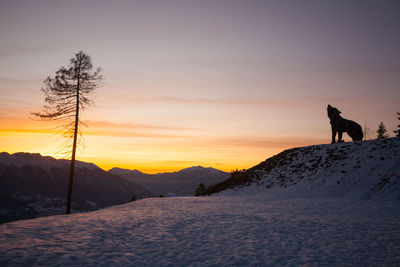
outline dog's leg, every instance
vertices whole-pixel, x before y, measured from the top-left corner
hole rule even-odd
[[[331,127],[332,133],[332,143],[331,141],[332,144],[335,143],[336,133],[336,129],[335,131],[334,127]]]
[[[339,144],[341,142],[343,142],[342,137],[343,132],[342,131],[338,131],[338,140]]]

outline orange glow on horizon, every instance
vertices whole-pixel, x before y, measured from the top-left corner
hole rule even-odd
[[[269,157],[291,147],[322,143],[326,140],[302,138],[298,139],[287,137],[264,138],[227,136],[223,138],[184,130],[167,129],[156,129],[161,127],[142,126],[138,127],[134,125],[124,124],[117,126],[106,122],[91,122],[89,128],[84,129],[85,146],[79,148],[77,160],[93,163],[105,170],[115,167],[138,170],[147,173],[170,172],[193,166],[213,167],[228,172],[232,170],[252,167]],[[56,124],[49,122],[34,121],[29,119],[9,119],[1,117],[0,135],[2,140],[1,151],[12,153],[20,152],[39,153],[45,156],[51,156],[57,158],[70,158],[65,152],[67,148],[61,146],[65,139],[59,135],[59,131],[55,129]]]

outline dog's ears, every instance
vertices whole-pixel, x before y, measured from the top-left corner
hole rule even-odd
[[[331,111],[333,112],[337,112],[337,114],[341,114],[341,113],[338,109],[333,107],[329,104],[328,105],[327,109],[333,110]]]

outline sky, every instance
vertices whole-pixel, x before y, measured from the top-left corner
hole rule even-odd
[[[331,132],[326,110],[328,104],[340,109],[343,117],[358,122],[363,128],[367,127],[367,138],[374,139],[379,122],[383,121],[392,137],[399,122],[396,115],[400,107],[400,1],[254,1],[219,0],[159,1],[41,1],[0,0],[0,151],[39,153],[56,157],[68,157],[62,144],[64,140],[56,130],[54,123],[33,120],[30,112],[39,112],[44,104],[44,94],[40,91],[47,76],[53,76],[59,67],[69,65],[69,59],[81,50],[90,55],[95,67],[102,67],[106,84],[95,92],[95,104],[83,112],[82,118],[89,127],[83,130],[85,142],[78,152],[78,159],[91,162],[106,170],[116,166],[150,173],[173,171],[192,166],[214,167],[225,171],[248,168],[287,148],[330,143]],[[345,134],[344,141],[352,140]]]

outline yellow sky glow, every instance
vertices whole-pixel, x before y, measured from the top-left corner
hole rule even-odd
[[[170,133],[158,133],[168,131],[159,127],[147,125],[118,124],[101,121],[88,121],[89,128],[83,129],[85,145],[78,152],[78,159],[93,163],[106,170],[117,167],[140,170],[147,173],[154,173],[179,170],[183,168],[200,165],[205,166],[211,166],[226,171],[230,171],[235,169],[248,168],[281,151],[286,148],[326,141],[322,140],[283,138],[258,139],[247,137],[226,137],[201,135],[197,132],[180,131],[180,134]],[[0,121],[1,150],[11,153],[22,152],[40,153],[58,158],[68,158],[70,154],[65,154],[66,148],[61,146],[65,139],[60,136],[60,131],[55,129],[58,123],[37,121],[29,119],[9,119],[2,117]],[[172,127],[169,131],[178,131]]]

